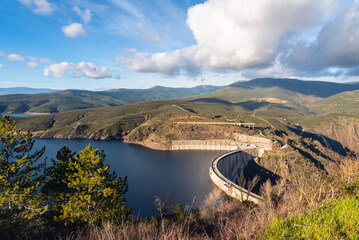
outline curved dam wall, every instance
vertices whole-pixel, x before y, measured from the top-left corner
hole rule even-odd
[[[254,193],[249,191],[242,187],[236,184],[236,179],[239,171],[245,167],[246,167],[249,161],[255,158],[257,154],[258,150],[254,148],[243,151],[233,151],[222,155],[213,160],[210,168],[209,173],[210,177],[214,184],[215,184],[228,195],[242,201],[247,200],[257,203],[261,201],[262,197]]]

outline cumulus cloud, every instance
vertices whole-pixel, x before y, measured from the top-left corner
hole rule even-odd
[[[181,72],[191,75],[203,70],[214,71],[219,71],[231,69],[246,69],[270,64],[276,57],[282,43],[290,33],[303,30],[316,24],[331,11],[333,1],[319,0],[315,2],[308,0],[291,1],[283,0],[209,0],[204,3],[196,5],[188,10],[187,24],[192,31],[197,43],[196,45],[170,52],[156,53],[149,56],[140,53],[136,53],[133,58],[121,60],[130,70],[144,72],[159,72],[165,74],[176,74]]]
[[[75,38],[81,36],[86,36],[87,34],[87,33],[83,28],[82,24],[78,23],[73,23],[67,26],[62,27],[62,30],[64,34],[68,37]]]
[[[9,54],[8,57],[9,60],[12,61],[25,61],[26,59],[20,55],[18,54]]]
[[[146,53],[135,53],[132,58],[126,59],[122,57],[118,58],[119,61],[124,64],[133,71],[148,73],[153,72],[159,72],[165,75],[178,75],[184,73],[191,76],[195,76],[200,73],[199,69],[200,67],[196,61],[192,57],[197,48],[193,47],[190,47],[185,49],[177,50],[172,52],[156,53],[150,56]]]
[[[0,64],[0,68],[3,68],[5,66],[2,64]]]
[[[355,74],[359,72],[354,68],[359,64],[359,2],[358,0],[346,6],[336,18],[327,22],[320,31],[315,41],[312,45],[300,44],[296,45],[293,49],[293,52],[285,60],[289,62],[292,66],[308,72],[316,71],[331,67],[343,68],[341,72],[345,69],[349,69],[348,74]]]
[[[89,23],[93,14],[92,14],[90,9],[81,10],[79,7],[75,6],[73,9],[82,19],[84,23]]]
[[[55,9],[54,5],[48,2],[46,1],[48,0],[19,0],[17,1],[29,8],[35,13],[41,15],[50,15]]]
[[[91,62],[81,62],[77,64],[75,64],[68,62],[63,62],[59,63],[56,63],[52,64],[44,69],[44,76],[52,76],[56,78],[62,78],[67,76],[74,77],[84,77],[97,79],[110,78],[111,76],[112,75],[107,72],[107,68],[103,67],[100,68],[95,64]]]
[[[295,76],[295,73],[284,64],[280,61],[280,56],[278,56],[272,63],[272,64],[266,67],[258,68],[253,68],[242,71],[242,76],[246,78],[246,79],[261,78],[271,77],[278,78],[289,78]]]
[[[34,68],[39,66],[37,62],[31,61],[32,62],[28,62],[26,65],[31,68]]]

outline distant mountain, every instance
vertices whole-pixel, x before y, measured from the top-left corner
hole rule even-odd
[[[317,97],[325,98],[345,91],[349,91],[358,90],[359,88],[356,84],[349,84],[329,82],[319,81],[306,81],[295,79],[282,79],[264,78],[259,79],[255,79],[250,81],[242,82],[238,82],[230,85],[230,86],[240,88],[252,89],[259,88],[273,88],[278,87],[284,90],[294,92],[305,95],[309,95]]]
[[[45,93],[49,93],[54,92],[59,90],[48,89],[36,88],[19,87],[15,87],[13,88],[0,88],[0,95],[18,94],[32,94]]]
[[[294,79],[284,79],[262,78],[243,82],[237,82],[225,87],[207,94],[203,94],[202,97],[208,98],[216,98],[226,100],[226,101],[237,102],[262,98],[273,98],[292,102],[301,103],[310,102],[335,95],[347,91],[359,90],[359,85],[317,81],[306,81]]]
[[[17,113],[28,112],[51,113],[62,112],[74,110],[110,106],[118,106],[138,102],[154,100],[181,98],[196,94],[200,94],[216,90],[221,87],[211,86],[199,86],[191,88],[171,88],[158,86],[148,89],[115,89],[107,91],[97,91],[71,90],[59,91],[51,93],[43,93],[32,95],[27,94],[21,95],[10,95],[0,96],[0,112]]]

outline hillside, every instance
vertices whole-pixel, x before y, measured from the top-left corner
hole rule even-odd
[[[241,82],[237,82],[213,92],[201,95],[206,98],[217,98],[232,102],[239,102],[247,100],[255,100],[259,98],[273,98],[273,101],[284,100],[292,103],[303,104],[332,96],[339,93],[350,91],[358,90],[359,86],[354,84],[346,84],[317,81],[306,81],[294,79],[280,79],[265,78],[261,79],[256,79],[249,81]]]
[[[321,114],[336,113],[355,114],[359,114],[359,90],[357,90],[353,91],[343,92],[317,101],[312,104],[313,105],[308,106],[310,109]]]
[[[164,100],[160,101],[153,101],[131,104],[123,106],[108,107],[70,111],[70,112],[28,117],[22,118],[17,118],[18,125],[23,129],[31,129],[37,137],[52,138],[82,138],[103,139],[120,138],[142,124],[149,125],[149,123],[157,124],[158,123],[168,123],[171,118],[195,115],[196,116],[202,116],[211,119],[217,119],[236,118],[240,109],[233,108],[229,109],[223,108],[223,105],[209,105],[205,103],[194,103],[183,100]],[[247,114],[242,110],[243,115],[236,120],[257,122],[258,126],[265,123],[262,121],[252,117]],[[179,109],[184,108],[186,111]]]
[[[349,91],[344,90],[352,89],[353,85],[318,82],[313,83],[299,80],[287,80],[296,84],[304,84],[296,89],[290,87],[280,79],[269,80],[269,83],[263,83],[264,79],[258,79],[243,83],[237,83],[212,92],[193,96],[180,100],[148,101],[120,106],[107,106],[125,104],[132,101],[139,95],[142,100],[151,98],[170,96],[166,88],[158,87],[145,90],[125,90],[121,89],[104,92],[68,91],[63,91],[52,94],[61,106],[53,107],[56,111],[69,111],[63,113],[19,118],[18,123],[22,129],[31,129],[37,137],[50,138],[80,138],[103,139],[116,139],[124,137],[127,142],[145,143],[149,146],[162,149],[167,147],[170,141],[175,139],[214,138],[209,132],[231,132],[236,131],[228,127],[224,129],[205,127],[181,127],[173,125],[173,119],[184,117],[204,118],[208,121],[230,121],[255,123],[256,129],[262,129],[276,137],[293,136],[309,137],[317,140],[324,144],[328,144],[342,154],[352,151],[359,151],[359,146],[355,143],[359,140],[358,101],[359,90]],[[40,112],[41,108],[54,106],[54,103],[44,101],[30,109]],[[306,89],[315,86],[329,86],[320,93],[315,90]],[[74,111],[69,110],[77,108],[91,108]],[[92,108],[100,104],[105,107],[97,108]],[[22,95],[12,96],[20,100]],[[251,135],[259,132],[246,132]],[[141,91],[148,95],[140,95]],[[177,94],[185,94],[178,90]],[[126,103],[119,99],[127,99]],[[346,136],[352,136],[349,140]],[[229,139],[231,134],[226,135]],[[200,88],[197,92],[204,90]]]
[[[149,89],[115,89],[107,91],[98,91],[68,90],[49,93],[43,93],[31,95],[26,94],[20,95],[10,95],[0,96],[0,112],[9,113],[20,113],[24,112],[45,113],[52,113],[63,112],[80,109],[114,106],[119,106],[132,103],[155,100],[187,98],[195,102],[219,103],[231,107],[237,106],[242,108],[247,111],[264,111],[263,115],[287,117],[293,112],[302,116],[309,115],[336,112],[354,113],[353,107],[357,102],[356,96],[359,95],[355,91],[359,91],[359,85],[316,81],[305,81],[294,79],[275,79],[268,78],[264,79],[256,79],[244,82],[237,82],[225,87],[205,86],[199,86],[192,88],[170,88],[157,86]],[[346,105],[346,110],[343,111],[342,105]],[[268,111],[270,107],[272,111]]]
[[[0,112],[9,113],[21,113],[25,112],[46,113],[51,113],[64,112],[73,110],[111,106],[118,106],[138,102],[153,100],[180,98],[195,94],[199,94],[209,92],[217,89],[220,87],[210,86],[199,86],[191,88],[170,88],[157,86],[149,89],[117,89],[105,91],[68,90],[51,93],[44,93],[32,95],[25,94],[21,95],[10,95],[0,96]]]
[[[230,86],[240,88],[250,89],[261,88],[271,88],[278,87],[286,91],[317,97],[324,98],[346,91],[358,90],[359,86],[347,84],[319,81],[306,81],[295,79],[282,79],[264,78],[259,79],[255,79],[251,81],[243,82],[238,82],[230,85]]]

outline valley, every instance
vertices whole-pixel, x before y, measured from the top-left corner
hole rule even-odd
[[[189,96],[180,100],[170,100],[148,101],[117,106],[83,109],[22,118],[17,119],[18,125],[23,129],[30,129],[34,136],[41,138],[94,139],[102,140],[123,138],[127,143],[136,143],[156,149],[169,149],[172,140],[233,140],[233,133],[237,133],[258,136],[262,130],[270,137],[279,138],[283,136],[300,136],[301,131],[323,136],[341,143],[346,147],[354,151],[358,151],[358,118],[359,110],[356,106],[359,86],[355,85],[321,82],[314,82],[286,79],[257,79],[247,82],[239,82],[207,93]],[[212,122],[255,123],[255,130],[244,127],[225,125],[196,125],[195,122]],[[178,121],[194,123],[185,125],[176,125]],[[348,134],[353,137],[349,139],[345,138]],[[150,98],[144,93],[142,98]],[[68,108],[64,102],[63,109]]]
[[[217,163],[222,157],[217,158],[209,173],[213,182],[227,194],[242,201],[247,204],[245,199],[252,199],[258,206],[258,211],[262,211],[269,204],[286,204],[284,199],[298,193],[298,189],[304,193],[316,196],[309,186],[318,181],[324,181],[323,186],[328,187],[323,179],[337,179],[332,177],[338,168],[357,156],[359,135],[359,112],[356,104],[359,85],[334,84],[323,82],[310,82],[286,79],[256,79],[251,81],[236,83],[213,91],[176,99],[151,100],[133,103],[125,102],[118,106],[91,107],[67,111],[74,106],[60,105],[63,112],[55,113],[50,112],[22,117],[14,117],[17,124],[24,132],[29,129],[33,136],[45,143],[53,141],[68,141],[68,144],[76,146],[84,141],[91,141],[106,148],[115,144],[114,153],[120,142],[123,149],[132,148],[141,155],[143,151],[154,155],[154,160],[142,161],[142,165],[151,164],[147,169],[158,168],[157,155],[167,159],[162,165],[172,169],[170,164],[172,157],[186,155],[188,161],[190,155],[196,156],[200,154],[215,156],[213,151],[222,152],[235,151],[233,157],[231,152],[221,156],[228,161]],[[203,190],[194,190],[200,193],[198,201],[191,202],[202,211],[207,199],[213,193],[207,193],[213,186],[208,180],[209,159],[201,159],[205,164],[197,169]],[[142,216],[150,216],[155,213],[151,209],[150,199],[152,191],[143,190],[147,198],[146,202],[141,200],[141,205],[132,203],[137,212],[144,206],[146,213],[138,213]],[[303,200],[296,200],[297,208],[288,211],[293,212],[304,207],[327,199],[329,195],[322,198],[314,199],[308,196]],[[132,168],[126,167],[129,175],[136,179],[139,174],[130,169],[139,169],[135,164]],[[275,191],[285,186],[293,189],[280,192],[267,193],[266,187]],[[136,191],[131,191],[130,198],[142,198],[143,194],[134,195]],[[170,189],[168,184],[156,184],[162,189]],[[186,168],[194,164],[182,159]],[[116,166],[117,157],[112,157],[111,165]],[[143,189],[137,183],[133,181],[136,190]],[[150,174],[153,179],[158,174],[152,175],[159,169],[154,169]],[[99,102],[90,95],[87,101]],[[318,84],[324,91],[315,91]],[[193,189],[198,189],[199,185],[193,182]],[[152,98],[143,93],[142,99]],[[191,199],[180,197],[181,201],[187,201]],[[93,141],[94,140],[120,140],[118,141]],[[22,99],[14,95],[9,95],[15,99]],[[166,174],[168,170],[161,170],[161,174]],[[292,81],[295,87],[287,86]],[[176,193],[180,190],[171,189]],[[237,169],[234,165],[242,167]]]

